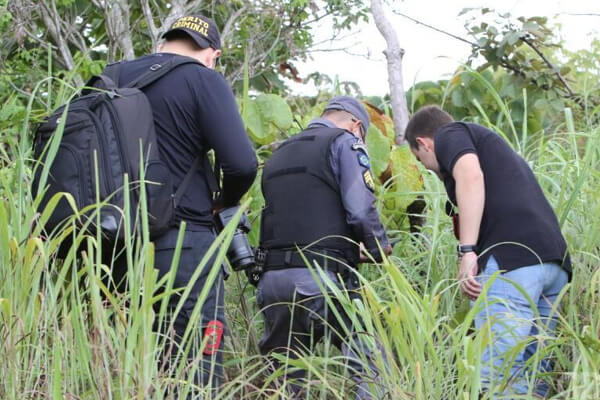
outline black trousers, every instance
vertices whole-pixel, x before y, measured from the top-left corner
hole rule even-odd
[[[186,228],[177,269],[174,279],[173,289],[179,289],[179,293],[169,296],[167,321],[155,321],[155,331],[160,326],[163,334],[173,339],[166,342],[164,352],[171,350],[166,360],[174,360],[179,350],[183,350],[181,341],[189,325],[194,308],[198,302],[203,300],[200,297],[213,268],[219,269],[215,280],[211,283],[201,308],[201,321],[190,328],[194,331],[188,337],[193,341],[191,349],[187,356],[188,367],[193,363],[201,363],[192,379],[196,385],[218,387],[223,377],[223,341],[221,336],[220,347],[212,350],[205,347],[203,351],[199,351],[205,335],[215,334],[214,328],[207,332],[206,326],[218,324],[224,328],[226,324],[224,310],[224,271],[222,265],[214,265],[214,257],[206,261],[196,281],[192,284],[191,280],[216,236],[212,227],[195,226]],[[155,240],[155,267],[158,271],[158,280],[170,272],[173,257],[175,253],[179,228],[174,227]],[[126,290],[127,284],[126,276],[127,268],[125,257],[121,256],[114,261],[112,278],[119,291]],[[191,285],[191,289],[177,315],[173,315],[184,291]],[[174,329],[170,333],[166,329],[172,320]],[[157,316],[160,306],[160,301],[154,305]],[[207,341],[214,344],[214,337],[209,337]]]

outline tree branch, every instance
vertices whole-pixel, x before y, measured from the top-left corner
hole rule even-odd
[[[133,48],[133,46],[130,25],[129,21],[130,17],[129,5],[126,0],[106,0],[106,5],[104,9],[107,22],[107,34],[109,34],[111,41],[119,47],[122,53],[124,59],[130,60],[136,57]],[[113,56],[116,56],[116,52],[113,48]]]
[[[471,45],[472,46],[479,48],[480,47],[478,44],[448,32],[418,20],[413,18],[398,11],[393,10],[393,12],[398,15],[410,20],[415,23],[421,25],[450,37],[461,41]]]
[[[221,32],[221,36],[223,43],[227,42],[228,41],[228,37],[233,26],[235,22],[241,15],[241,14],[247,10],[247,6],[245,5],[244,5],[233,13],[228,19],[223,28]]]
[[[192,1],[187,4],[184,3],[185,13],[186,14],[197,10],[202,4],[204,0],[194,0],[196,1]]]
[[[309,20],[307,20],[301,23],[301,26],[306,26],[311,25],[318,22],[324,18],[334,14],[334,12],[333,11],[329,11],[327,12],[326,12],[321,15],[315,15],[315,17],[313,19]]]
[[[68,43],[70,43],[76,47],[82,54],[87,54],[88,50],[85,39],[81,32],[77,29],[76,18],[72,15],[64,16],[60,19],[61,31],[64,32],[64,36]],[[86,15],[88,11],[89,6],[81,12],[81,15]]]
[[[12,89],[26,98],[30,98],[32,94],[33,93],[23,90],[15,85],[12,80],[8,79],[6,82]],[[35,99],[37,100],[45,106],[47,106],[47,104],[42,101],[39,97]]]
[[[564,78],[561,74],[559,69],[554,66],[536,46],[528,39],[524,35],[520,39],[525,43],[531,48],[532,48],[537,55],[543,60],[550,69],[552,69],[557,76],[559,80],[563,85],[566,89],[570,97],[574,97],[574,93]]]
[[[171,3],[171,7],[169,13],[164,19],[161,25],[160,30],[161,32],[165,32],[173,23],[177,18],[184,16],[186,10],[185,7],[185,2],[181,0],[173,0]]]
[[[83,54],[87,54],[88,52],[88,48],[85,42],[85,40],[83,36],[79,30],[75,29],[71,29],[68,36],[70,42],[80,50]]]
[[[396,143],[400,144],[404,142],[404,135],[405,129],[408,123],[408,111],[402,73],[402,60],[404,51],[400,46],[395,30],[385,15],[381,0],[371,0],[371,10],[376,25],[386,42],[387,48],[384,52],[388,62],[388,77],[393,114],[395,137]]]
[[[600,13],[567,13],[563,15],[576,16],[585,16],[600,17]]]
[[[556,68],[534,44],[524,36],[518,38],[528,45],[544,62],[555,74],[568,93],[568,97],[572,98],[576,98],[576,95],[562,75],[560,74],[560,70]],[[474,42],[468,40],[415,19],[398,11],[394,11],[394,13],[410,20],[416,23],[443,34],[471,45],[476,50],[483,50],[484,48]],[[517,66],[510,63],[508,59],[504,56],[499,61],[500,65],[509,70],[525,78],[528,76]],[[539,86],[543,89],[547,89],[547,87],[541,87],[534,78],[530,78],[531,82],[537,86]],[[593,14],[568,14],[571,15],[595,15]]]
[[[75,70],[75,63],[71,52],[65,39],[62,34],[60,24],[58,23],[59,17],[56,8],[54,0],[52,0],[52,10],[48,7],[45,1],[40,2],[40,12],[44,23],[55,43],[64,62],[65,67],[69,70]],[[79,74],[74,74],[73,78],[75,82],[76,86],[83,86],[83,80]]]
[[[149,29],[151,37],[152,43],[152,47],[153,51],[157,51],[157,45],[160,32],[155,23],[154,22],[154,17],[148,0],[141,0],[140,4],[141,4],[142,11]]]

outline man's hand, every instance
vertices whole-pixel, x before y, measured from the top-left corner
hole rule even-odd
[[[384,254],[387,255],[391,255],[393,250],[392,246],[393,245],[389,244],[383,249]]]
[[[363,242],[360,242],[359,247],[359,253],[360,251],[359,258],[359,263],[368,263],[372,262],[372,260],[369,256],[369,254]]]
[[[360,252],[359,263],[373,263],[373,258],[369,256],[371,255],[370,254],[364,245],[361,241],[360,246]],[[384,255],[390,255],[392,252],[392,247],[389,243],[383,250]]]
[[[222,201],[222,199],[218,199],[213,202],[213,212],[212,210],[213,216],[215,216],[225,209],[224,205]]]
[[[475,252],[469,252],[462,256],[459,261],[459,270],[457,278],[459,281],[461,291],[471,300],[476,300],[481,291],[481,285],[475,278],[478,272],[477,255]]]

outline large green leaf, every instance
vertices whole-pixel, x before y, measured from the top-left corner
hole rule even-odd
[[[293,116],[290,108],[283,98],[274,94],[261,94],[256,98],[256,102],[260,110],[261,115],[266,122],[274,125],[278,130],[285,130],[291,128],[293,121]]]
[[[382,198],[386,217],[385,223],[387,228],[404,229],[408,227],[408,221],[406,217],[407,208],[411,203],[417,199],[418,195],[423,189],[423,181],[415,159],[410,150],[408,145],[394,146],[390,154],[392,177],[392,184],[388,186],[382,194]]]
[[[423,185],[423,181],[415,158],[411,152],[408,145],[404,145],[400,146],[394,146],[394,148],[391,152],[390,157],[392,164],[392,170],[395,185],[399,191],[408,192],[422,191]]]
[[[368,132],[366,141],[373,172],[377,178],[388,168],[391,146],[390,142],[374,124],[371,124]]]
[[[463,93],[462,88],[458,88],[457,90],[453,90],[451,95],[451,99],[454,106],[459,107],[464,107],[465,105],[463,97]]]
[[[247,131],[254,142],[263,145],[269,144],[275,140],[279,132],[287,130],[291,128],[293,120],[291,109],[282,97],[272,94],[260,94],[257,98],[253,99],[245,97],[243,103],[243,118]]]
[[[244,105],[243,115],[242,115],[244,123],[249,134],[253,141],[260,144],[265,144],[270,141],[268,128],[264,122],[263,124],[263,119],[261,115],[260,109],[254,100],[248,100]]]

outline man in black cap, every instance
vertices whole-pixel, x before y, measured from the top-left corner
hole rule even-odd
[[[283,143],[265,164],[262,177],[262,189],[266,204],[262,214],[260,246],[265,253],[264,272],[258,285],[257,302],[262,309],[265,321],[265,331],[259,345],[261,353],[278,352],[292,359],[309,349],[324,336],[330,337],[335,345],[341,348],[357,386],[357,398],[371,398],[367,383],[375,380],[377,372],[370,362],[371,368],[365,369],[360,354],[370,361],[370,352],[355,331],[348,337],[345,328],[353,330],[350,320],[340,307],[336,307],[341,319],[336,317],[319,287],[324,285],[323,276],[318,283],[302,257],[306,257],[311,266],[320,265],[329,279],[341,288],[345,288],[352,298],[361,298],[357,291],[359,284],[355,271],[360,260],[359,242],[363,245],[375,260],[382,260],[381,249],[389,254],[391,249],[375,207],[374,184],[364,140],[369,126],[369,116],[361,103],[352,97],[341,96],[331,99],[321,117],[311,121],[307,129]],[[292,390],[297,393],[304,370],[289,373],[287,378],[293,378]]]
[[[118,85],[126,85],[148,71],[167,66],[175,57],[186,56],[198,62],[181,64],[152,84],[143,89],[152,107],[160,153],[173,178],[174,192],[181,186],[187,187],[175,213],[174,227],[155,240],[155,267],[159,272],[159,279],[170,271],[180,223],[185,220],[186,230],[173,287],[188,289],[190,280],[216,236],[212,218],[215,208],[234,206],[253,183],[257,170],[257,159],[242,122],[231,88],[222,75],[214,71],[215,64],[222,51],[218,29],[211,19],[199,15],[179,18],[163,36],[164,40],[157,53],[109,65],[105,72],[116,78]],[[222,373],[221,339],[225,326],[224,305],[224,270],[209,260],[194,283],[178,314],[174,316],[175,343],[179,343],[185,332],[201,292],[212,268],[219,268],[219,272],[202,306],[201,325],[192,327],[191,339],[196,344],[187,355],[191,369],[198,367],[198,373],[193,377],[195,384],[217,386]],[[223,172],[221,194],[217,205],[213,203],[213,194],[208,184],[209,172],[207,163],[197,163],[212,148]],[[113,277],[118,284],[127,270],[125,263],[117,261],[113,266]],[[181,297],[173,295],[169,301],[169,309],[173,313]],[[204,338],[209,342],[200,355],[197,348]],[[175,357],[180,349],[174,346],[169,356]]]

